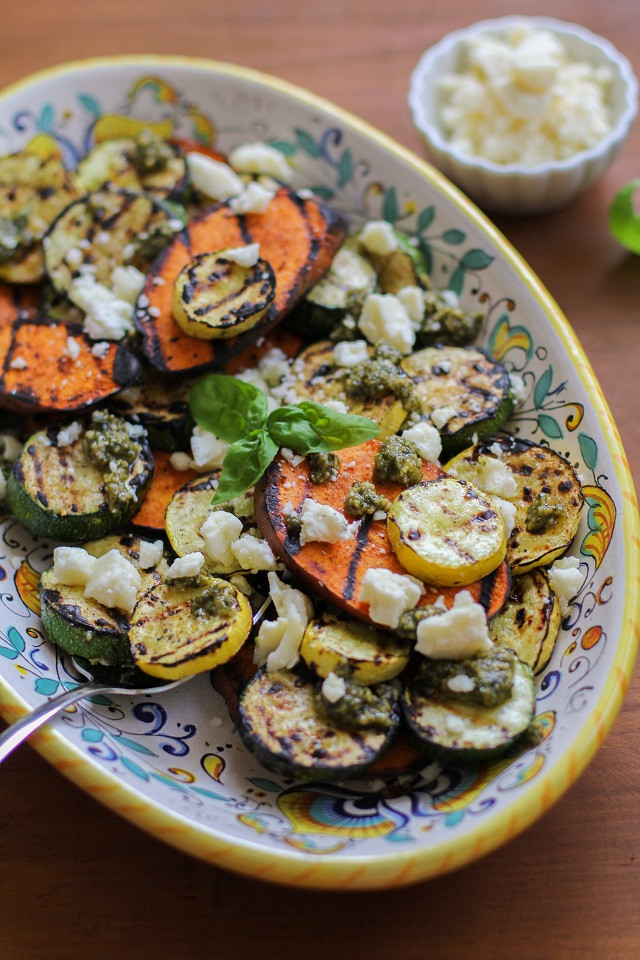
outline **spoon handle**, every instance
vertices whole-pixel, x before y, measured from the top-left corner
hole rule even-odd
[[[36,730],[63,709],[81,699],[100,692],[104,693],[113,689],[111,685],[95,682],[80,683],[73,688],[47,701],[7,728],[0,736],[0,763],[4,760],[10,753]]]

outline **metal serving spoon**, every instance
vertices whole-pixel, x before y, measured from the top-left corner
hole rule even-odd
[[[140,694],[154,694],[175,689],[195,675],[161,683],[155,683],[154,679],[133,665],[126,665],[122,667],[107,667],[91,663],[84,659],[71,656],[71,660],[81,675],[87,677],[87,681],[50,699],[7,728],[0,736],[0,763],[36,730],[62,710],[79,700],[99,694],[109,693],[133,696]],[[258,624],[271,602],[272,598],[268,597],[252,616],[252,628]]]

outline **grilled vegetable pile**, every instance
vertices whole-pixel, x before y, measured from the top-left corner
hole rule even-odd
[[[474,344],[484,318],[433,286],[420,250],[408,234],[381,220],[351,231],[342,216],[308,192],[292,190],[289,162],[270,145],[250,144],[217,159],[161,140],[143,129],[136,138],[97,142],[75,170],[66,171],[59,158],[25,153],[0,158],[0,406],[6,411],[7,433],[0,437],[0,491],[8,509],[31,534],[60,542],[41,580],[42,619],[48,638],[63,650],[111,666],[131,662],[150,675],[169,679],[209,670],[247,747],[271,770],[304,779],[399,778],[436,758],[472,763],[509,748],[528,735],[536,702],[534,678],[551,659],[566,603],[582,584],[577,562],[565,555],[578,529],[583,497],[574,468],[556,452],[506,432],[516,393],[506,368]],[[252,631],[252,614],[268,594],[273,604],[257,631]]]

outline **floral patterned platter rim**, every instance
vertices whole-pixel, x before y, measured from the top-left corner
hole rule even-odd
[[[354,225],[381,216],[416,234],[437,282],[486,314],[481,342],[523,379],[527,395],[511,421],[512,431],[551,445],[575,464],[583,479],[587,501],[572,553],[579,558],[584,583],[566,615],[553,657],[538,683],[536,744],[476,770],[430,764],[395,790],[373,780],[339,785],[294,783],[268,774],[242,747],[221,699],[205,675],[164,696],[83,700],[31,740],[38,750],[69,778],[117,812],[163,840],[217,865],[276,882],[327,888],[373,888],[405,884],[455,869],[505,842],[538,818],[580,774],[608,731],[621,704],[637,653],[640,525],[632,482],[614,422],[576,337],[547,291],[491,223],[432,167],[367,124],[312,94],[269,76],[229,64],[182,57],[138,56],[99,58],[67,64],[28,77],[0,93],[0,150],[59,151],[70,166],[98,139],[129,134],[141,121],[165,134],[190,138],[224,151],[242,141],[261,139],[274,143],[292,163],[295,187],[308,187],[346,212]],[[8,722],[77,680],[72,667],[44,640],[38,615],[37,578],[50,561],[52,544],[30,539],[11,517],[0,523],[0,711]]]

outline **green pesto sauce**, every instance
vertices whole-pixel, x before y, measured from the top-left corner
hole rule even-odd
[[[166,168],[173,155],[170,146],[161,138],[148,129],[142,129],[135,139],[134,162],[138,172],[142,175],[159,172]]]
[[[208,577],[201,577],[197,579],[199,589],[191,602],[191,611],[194,616],[199,618],[223,616],[230,614],[235,608],[237,604],[236,593],[232,586],[226,582]]]
[[[528,508],[525,521],[525,526],[528,532],[533,533],[537,533],[542,532],[555,525],[561,519],[565,516],[566,512],[564,507],[561,503],[551,500],[548,494],[540,492],[534,498]]]
[[[511,696],[517,659],[515,653],[508,649],[497,647],[488,654],[461,661],[435,660],[424,660],[420,667],[417,677],[420,693],[426,697],[433,697],[470,703],[490,708],[499,706]],[[448,682],[458,676],[465,676],[473,682],[473,689],[461,691],[452,690]]]
[[[415,444],[396,435],[393,435],[382,443],[378,452],[374,458],[373,479],[382,482],[394,482],[408,486],[422,482],[423,477],[422,468],[422,460]]]
[[[461,346],[474,342],[478,335],[483,317],[481,312],[470,313],[459,307],[452,307],[437,293],[432,291],[425,294],[425,313],[418,339],[419,346],[426,346],[438,342]]]
[[[356,516],[372,516],[379,511],[389,512],[391,504],[389,500],[377,492],[374,484],[368,481],[358,481],[353,484],[348,492],[344,502],[345,513]]]
[[[339,726],[351,731],[372,730],[389,730],[394,722],[395,707],[397,700],[397,689],[393,684],[383,683],[372,686],[366,686],[355,682],[347,677],[348,670],[337,668],[335,672],[343,677],[346,688],[345,695],[333,703],[322,694],[322,684],[318,685],[316,692],[316,702],[320,711],[324,713]]]
[[[337,478],[339,470],[340,461],[336,454],[332,452],[313,452],[308,455],[308,460],[310,477],[312,484],[320,484],[334,482]]]
[[[403,354],[388,345],[380,345],[375,350],[372,357],[354,367],[345,378],[344,390],[347,397],[360,400],[375,400],[387,394],[391,394],[401,401],[407,412],[422,412],[421,404],[415,392],[413,381],[399,366]]]
[[[298,514],[292,513],[285,517],[285,525],[289,537],[295,540],[299,539],[302,528],[302,521]]]
[[[104,410],[92,412],[90,425],[84,436],[83,442],[84,450],[90,461],[104,470],[104,491],[110,512],[117,514],[132,501],[134,495],[129,482],[131,468],[141,449],[140,445],[129,436],[125,426],[125,421]]]
[[[406,611],[401,617],[396,632],[399,637],[415,642],[417,638],[417,629],[420,622],[442,612],[441,608],[433,605],[416,608],[414,610]]]
[[[147,259],[152,259],[163,250],[175,235],[175,231],[166,220],[161,220],[148,229],[148,234],[143,238],[137,236],[135,244],[135,255]]]

